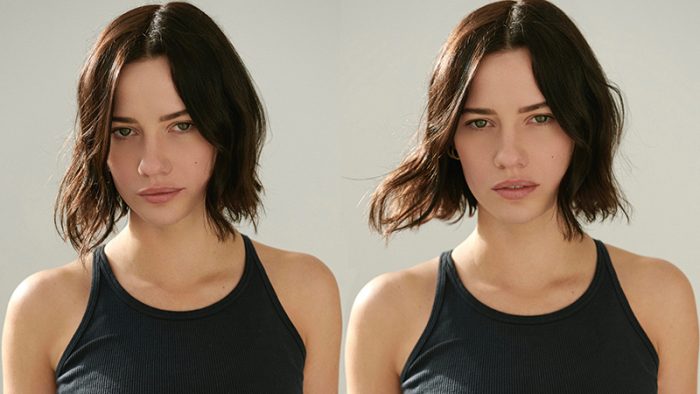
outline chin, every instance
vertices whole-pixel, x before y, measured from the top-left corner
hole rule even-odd
[[[516,205],[485,207],[480,205],[478,209],[488,217],[504,225],[523,225],[551,217],[555,218],[556,207],[552,206],[534,206],[530,204],[525,204],[521,205]]]
[[[182,219],[183,218],[175,215],[142,215],[134,212],[130,218],[131,224],[136,224],[159,228],[166,228],[181,222]]]
[[[191,218],[192,211],[185,211],[179,207],[168,207],[165,209],[155,209],[148,207],[145,209],[130,209],[129,221],[133,224],[137,224],[142,225],[159,228],[166,228],[175,225]]]

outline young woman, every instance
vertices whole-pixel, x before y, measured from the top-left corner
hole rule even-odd
[[[434,218],[446,220],[476,214],[476,228],[461,244],[433,259],[402,271],[383,275],[370,282],[357,297],[348,326],[346,354],[348,393],[696,393],[698,326],[692,288],[683,274],[669,262],[633,254],[593,239],[581,228],[581,223],[625,213],[626,204],[612,173],[613,156],[619,141],[624,114],[619,92],[608,82],[591,49],[571,20],[555,6],[543,0],[501,1],[482,7],[465,18],[451,33],[440,54],[430,82],[426,123],[419,146],[386,178],[371,197],[370,224],[386,236],[403,229],[417,227]]]
[[[336,393],[341,322],[337,286],[331,273],[320,261],[308,255],[280,250],[250,240],[232,225],[242,219],[256,221],[262,188],[257,173],[258,159],[265,132],[265,116],[248,73],[228,39],[206,14],[186,2],[138,7],[118,17],[101,34],[82,70],[78,90],[78,127],[72,159],[59,191],[55,215],[62,231],[80,254],[71,264],[32,275],[17,288],[10,301],[3,336],[4,393],[322,393]],[[128,216],[124,229],[102,246],[119,219]]]

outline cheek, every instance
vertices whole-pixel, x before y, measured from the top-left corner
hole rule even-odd
[[[542,170],[550,174],[550,176],[556,178],[560,181],[569,167],[573,152],[573,142],[569,137],[564,134],[564,136],[558,140],[555,141],[556,143],[550,145],[547,155],[543,161],[546,164]]]
[[[190,167],[193,173],[198,178],[203,178],[206,182],[211,175],[213,169],[215,156],[213,146],[207,143],[203,143],[195,149],[191,149],[189,154],[183,157],[189,157]]]
[[[466,136],[457,134],[454,140],[455,149],[457,150],[462,171],[468,184],[474,186],[480,184],[480,180],[487,176],[491,162],[488,157],[490,149],[488,141],[478,140],[471,138],[466,138]]]
[[[564,134],[564,135],[560,141],[556,150],[552,155],[554,160],[564,163],[565,167],[567,167],[572,157],[574,148],[574,142],[569,137]]]
[[[109,171],[112,175],[112,177],[117,184],[119,182],[130,173],[129,169],[133,167],[134,159],[130,156],[128,151],[119,148],[112,145],[108,153],[106,162]]]
[[[458,151],[459,152],[461,168],[466,181],[473,193],[478,193],[478,190],[474,190],[480,185],[487,184],[488,178],[492,171],[490,171],[490,162],[484,155],[476,151],[468,149],[463,149]]]
[[[115,154],[113,144],[109,149],[106,162],[107,166],[111,173],[112,172],[113,172],[116,167],[119,160],[118,159],[118,155]]]
[[[122,154],[113,152],[111,148],[108,154],[106,163],[109,174],[106,175],[113,185],[117,193],[125,202],[129,197],[128,189],[131,188],[127,185],[132,185],[137,177],[133,173],[136,171],[130,170],[129,159]]]

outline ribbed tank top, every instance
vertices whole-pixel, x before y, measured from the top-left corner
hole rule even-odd
[[[459,278],[449,251],[441,254],[434,304],[428,323],[407,361],[400,377],[403,393],[476,393],[481,394],[504,393],[535,393],[539,394],[584,393],[625,393],[644,394],[657,392],[658,355],[635,317],[621,288],[605,246],[596,239],[597,259],[594,277],[582,296],[571,304],[555,312],[532,316],[520,316],[500,312],[482,303],[467,290]]]
[[[302,393],[305,346],[280,303],[250,240],[242,235],[245,245],[244,270],[239,282],[227,296],[211,305],[192,311],[170,311],[158,309],[145,304],[128,294],[119,283],[110,267],[102,245],[94,251],[92,284],[87,309],[79,326],[61,358],[56,370],[57,392],[101,394],[114,393]]]

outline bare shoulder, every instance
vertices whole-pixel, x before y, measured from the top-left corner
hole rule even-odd
[[[432,309],[437,281],[438,261],[437,257],[407,269],[383,274],[373,279],[364,286],[355,299],[348,328],[348,342],[357,349],[357,355],[363,355],[362,348],[375,349],[371,352],[384,353],[385,361],[391,363],[393,373],[399,374],[409,355],[426,326]]]
[[[685,279],[685,275],[673,264],[665,260],[658,258],[639,255],[634,253],[612,245],[606,244],[606,247],[610,255],[612,261],[617,271],[622,269],[626,273],[642,275],[655,274],[661,274],[676,280]]]
[[[84,265],[77,260],[63,266],[34,273],[21,282],[14,291],[10,299],[8,311],[12,311],[14,317],[25,319],[33,319],[54,318],[58,316],[63,316],[72,308],[79,308],[87,303],[91,284],[91,261]]]
[[[308,345],[314,321],[318,322],[320,316],[340,321],[340,307],[339,292],[336,280],[330,269],[319,259],[309,254],[285,250],[272,247],[259,242],[254,242],[256,251],[272,285],[282,305],[304,340]]]
[[[356,298],[352,309],[358,313],[366,312],[371,313],[375,311],[381,313],[404,309],[408,312],[414,309],[416,303],[420,304],[431,303],[435,290],[438,260],[435,258],[404,270],[382,274],[373,279],[364,286]]]
[[[318,291],[326,292],[331,291],[337,291],[337,286],[335,278],[330,269],[320,260],[314,256],[308,254],[280,249],[269,246],[259,242],[254,242],[256,251],[264,268],[275,288],[277,291],[277,285],[284,287],[285,289],[289,286],[298,291],[308,291],[311,293]],[[302,282],[305,286],[299,286]]]
[[[88,302],[92,275],[91,260],[83,264],[77,260],[63,266],[38,272],[23,280],[14,291],[10,299],[6,316],[4,338],[12,342],[11,346],[20,351],[33,350],[40,357],[46,360],[50,366],[54,368],[80,322]]]
[[[673,301],[672,303],[694,298],[691,285],[684,273],[673,264],[663,259],[638,255],[614,246],[606,245],[619,280],[627,296],[641,299],[646,303],[663,304]]]
[[[693,320],[697,321],[697,315],[693,290],[689,281],[682,271],[673,264],[663,259],[638,255],[610,245],[606,245],[621,286],[637,318],[657,350],[663,347],[663,342],[675,331],[668,326],[685,321],[687,326]]]
[[[283,308],[302,339],[306,352],[304,371],[304,393],[328,393],[337,392],[338,382],[338,369],[342,323],[339,290],[334,276],[328,267],[317,258],[308,254],[279,249],[254,241],[255,249],[278,298]]]

